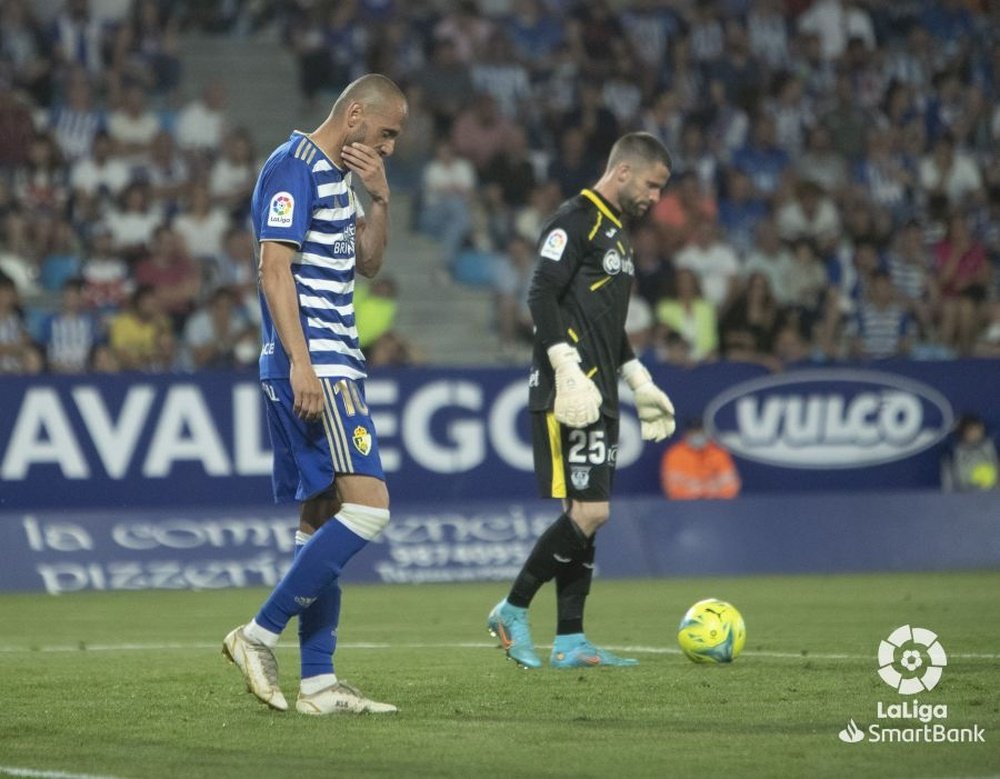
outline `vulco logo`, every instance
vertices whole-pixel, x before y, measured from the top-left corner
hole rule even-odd
[[[856,468],[903,459],[932,446],[947,435],[953,423],[953,411],[945,396],[923,383],[890,374],[868,371],[805,370],[743,382],[718,396],[708,404],[705,414],[709,431],[733,452],[750,460],[786,467],[811,469]]]
[[[908,624],[895,629],[885,640],[880,641],[878,652],[879,675],[883,681],[905,696],[932,690],[940,681],[942,670],[947,664],[947,656],[935,633],[924,628],[911,628]]]

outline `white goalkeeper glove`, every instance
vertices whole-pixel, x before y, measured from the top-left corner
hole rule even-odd
[[[633,359],[623,364],[620,369],[621,375],[632,389],[641,425],[641,436],[643,440],[661,441],[673,434],[676,428],[675,411],[672,403],[666,394],[653,383],[651,375],[638,359]]]
[[[579,366],[580,358],[578,351],[567,343],[558,343],[548,348],[547,353],[555,374],[555,391],[554,416],[558,422],[573,428],[583,428],[599,420],[602,400],[600,392],[594,382],[584,374]]]

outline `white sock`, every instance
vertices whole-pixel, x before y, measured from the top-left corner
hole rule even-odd
[[[260,626],[253,620],[243,628],[244,635],[251,641],[262,644],[273,649],[278,643],[280,635]]]
[[[301,679],[300,686],[300,690],[303,695],[312,695],[337,683],[337,678],[335,674],[331,673],[329,674],[322,674],[315,676]]]

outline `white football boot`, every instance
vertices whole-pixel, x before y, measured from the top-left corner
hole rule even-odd
[[[379,702],[369,699],[358,689],[342,681],[338,682],[311,695],[305,695],[300,691],[296,703],[296,710],[302,714],[319,715],[346,713],[360,714],[365,713],[394,713],[398,711],[397,707],[391,704]]]
[[[288,708],[288,704],[278,684],[278,670],[277,661],[271,648],[248,639],[244,633],[242,625],[228,634],[224,640],[222,648],[223,655],[241,670],[248,690],[264,703],[277,710],[285,712]]]

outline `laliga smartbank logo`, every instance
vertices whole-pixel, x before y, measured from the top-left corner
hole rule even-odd
[[[875,716],[878,721],[862,729],[852,718],[838,736],[844,743],[855,744],[865,741],[876,743],[985,743],[985,731],[977,724],[965,727],[949,727],[946,722],[949,716],[948,704],[943,703],[922,703],[916,698],[889,703],[877,701]],[[881,641],[878,648],[878,676],[900,695],[909,696],[931,690],[937,686],[948,661],[946,652],[935,633],[925,628],[903,625],[892,631],[889,636]]]

